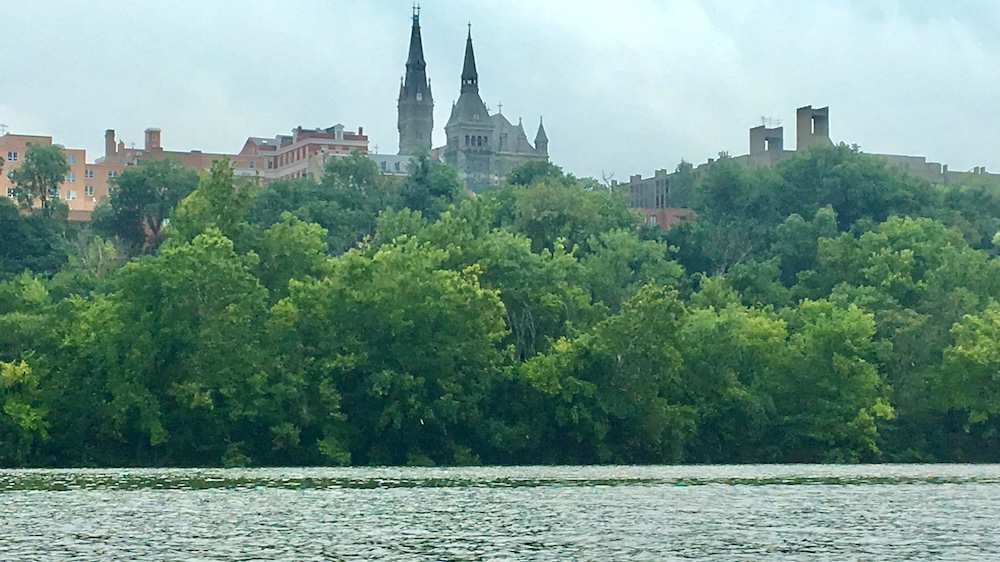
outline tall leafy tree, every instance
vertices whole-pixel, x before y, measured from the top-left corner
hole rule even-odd
[[[183,167],[178,161],[172,159],[154,160],[146,159],[137,167],[126,168],[113,182],[115,189],[109,200],[110,212],[98,216],[94,227],[107,236],[115,236],[119,238],[131,254],[155,252],[162,239],[162,229],[166,221],[180,201],[193,192],[199,185],[198,173]]]
[[[59,145],[51,145],[33,144],[26,150],[20,167],[14,170],[11,178],[15,186],[16,197],[24,208],[33,208],[37,206],[43,216],[50,216],[58,206],[58,188],[70,170],[63,148]]]

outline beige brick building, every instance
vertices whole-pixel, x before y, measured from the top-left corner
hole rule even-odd
[[[88,220],[92,211],[99,201],[108,195],[109,180],[115,177],[124,169],[124,165],[112,162],[104,163],[88,163],[86,149],[63,148],[70,169],[58,190],[57,197],[69,207],[69,220]],[[13,184],[10,178],[11,173],[19,168],[29,147],[33,145],[53,145],[53,137],[36,135],[25,135],[8,133],[0,137],[0,154],[5,160],[3,173],[0,177],[0,195],[13,198]]]

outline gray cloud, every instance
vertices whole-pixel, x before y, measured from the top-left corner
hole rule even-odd
[[[426,57],[435,97],[436,140],[441,140],[452,100],[457,99],[466,25],[471,20],[483,98],[494,109],[501,100],[507,117],[523,117],[530,132],[544,114],[553,161],[578,175],[614,174],[617,179],[675,165],[682,157],[697,163],[723,150],[736,154],[746,152],[746,130],[764,116],[784,120],[790,145],[794,108],[803,105],[831,105],[831,136],[870,151],[922,155],[964,170],[980,164],[1000,171],[1000,135],[995,106],[1000,97],[1000,2],[965,0],[850,1],[738,0],[589,2],[520,0],[469,2],[424,0],[421,20]],[[237,151],[249,135],[269,136],[298,126],[361,125],[381,151],[396,152],[395,102],[409,34],[409,1],[303,1],[292,4],[257,1],[91,2],[21,0],[0,25],[0,49],[7,65],[0,79],[0,120],[16,132],[50,134],[67,146],[88,148],[91,157],[99,156],[104,128],[115,128],[126,142],[140,143],[145,127],[162,127],[166,148]]]

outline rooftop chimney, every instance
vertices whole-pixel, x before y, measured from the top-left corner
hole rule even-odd
[[[113,129],[107,129],[105,132],[105,160],[109,160],[116,155],[115,130]]]

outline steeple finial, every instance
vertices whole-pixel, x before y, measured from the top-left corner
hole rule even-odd
[[[419,22],[419,11],[420,9],[418,4],[414,4],[412,20],[413,20],[411,34],[408,57],[406,65],[407,69],[423,72],[426,66],[423,53],[421,36]]]
[[[471,92],[478,93],[478,74],[476,68],[474,52],[471,35],[471,22],[468,23],[468,32],[463,71],[461,76],[462,80],[461,93]]]
[[[538,147],[539,143],[544,143],[547,145],[548,140],[543,124],[543,120],[541,116],[540,116],[538,129],[536,135],[535,139],[536,147]]]

